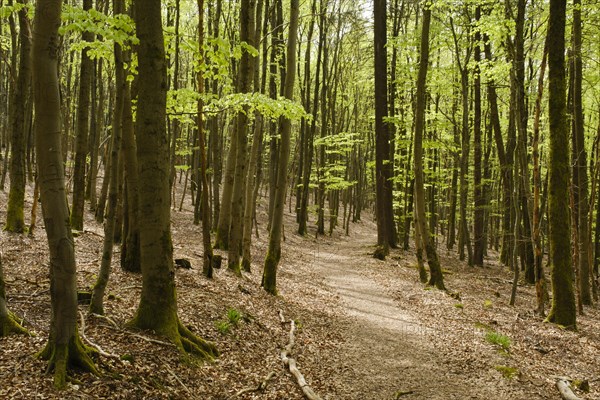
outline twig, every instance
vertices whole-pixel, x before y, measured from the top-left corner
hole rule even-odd
[[[187,391],[191,398],[196,398],[190,390],[181,380],[168,366],[168,364],[164,363],[164,365],[167,370],[176,380],[183,388]]]
[[[131,336],[141,339],[145,341],[153,343],[171,347],[176,347],[173,343],[163,341],[156,339],[151,338],[134,333],[123,329],[111,319],[105,316],[94,314],[92,314],[99,318],[104,319],[110,323],[112,328],[120,332],[126,333]]]
[[[265,390],[270,380],[276,375],[275,372],[270,372],[269,374],[258,386],[245,388],[239,391],[235,394],[229,397],[228,400],[241,396],[243,394],[251,392],[261,392]]]
[[[294,345],[295,339],[294,333],[296,328],[295,322],[291,319],[290,322],[289,342],[285,349],[281,351],[281,358],[284,364],[288,368],[290,372],[296,379],[305,396],[309,400],[322,400],[310,387],[297,367],[295,359],[291,357],[292,350]],[[284,324],[286,321],[281,310],[279,312],[280,319]]]
[[[118,360],[122,362],[121,358],[117,355],[105,352],[100,346],[92,342],[85,334],[85,319],[83,314],[80,310],[79,313],[81,322],[80,331],[80,335],[84,340],[89,345],[95,349],[101,355],[108,358],[112,358]]]

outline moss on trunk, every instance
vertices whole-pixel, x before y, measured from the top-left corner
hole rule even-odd
[[[47,372],[54,372],[54,386],[58,389],[65,389],[68,378],[68,372],[76,370],[91,373],[98,376],[99,373],[90,356],[97,354],[96,350],[84,345],[76,332],[67,343],[58,343],[54,340],[49,340],[46,346],[37,356],[40,358],[49,362]]]

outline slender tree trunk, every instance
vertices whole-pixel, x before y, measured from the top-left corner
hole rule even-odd
[[[7,210],[7,218],[5,227],[6,231],[21,233],[25,231],[24,212],[24,206],[26,171],[25,165],[26,125],[26,104],[31,82],[31,34],[27,8],[23,8],[18,12],[20,45],[20,58],[18,77],[15,86],[12,128],[11,143],[10,178],[10,189]],[[27,1],[23,0],[19,3],[26,5]]]
[[[548,28],[549,104],[550,142],[550,156],[549,171],[550,175],[549,206],[550,241],[550,256],[552,260],[551,276],[553,292],[552,306],[548,317],[548,321],[574,329],[576,328],[576,314],[575,299],[573,287],[573,272],[570,255],[571,248],[569,222],[569,214],[564,211],[569,209],[569,198],[568,194],[570,166],[566,108],[565,50],[566,0],[550,0],[550,11]]]
[[[237,114],[236,129],[234,139],[237,143],[236,158],[236,166],[234,176],[234,183],[232,195],[231,216],[231,224],[229,241],[228,268],[237,274],[241,274],[240,258],[242,247],[243,225],[243,212],[245,180],[247,176],[247,135],[249,120],[246,110]],[[255,48],[255,16],[256,0],[242,0],[240,11],[240,40]],[[239,66],[238,75],[238,93],[251,93],[256,61],[246,50],[242,55]]]
[[[423,9],[422,32],[421,36],[419,69],[417,81],[416,103],[415,126],[414,149],[415,193],[416,222],[419,226],[418,231],[420,235],[421,241],[424,246],[431,275],[429,280],[428,285],[436,287],[441,290],[445,289],[442,272],[436,248],[429,231],[425,211],[424,173],[423,172],[423,136],[425,121],[426,91],[426,84],[429,55],[429,38],[431,14],[431,9],[426,6]]]
[[[77,329],[77,287],[74,243],[69,222],[69,214],[65,190],[61,138],[60,100],[58,74],[58,58],[60,45],[58,31],[60,20],[62,2],[58,0],[37,0],[35,17],[32,48],[34,97],[35,105],[35,124],[36,150],[38,162],[41,198],[50,255],[50,272],[51,318],[49,340],[40,356],[49,361],[49,368],[54,371],[54,386],[65,389],[67,381],[67,371],[76,365],[81,369],[97,374],[97,370],[88,354],[89,350],[81,342]]]
[[[213,255],[211,243],[209,198],[209,192],[205,143],[205,138],[203,122],[203,109],[204,105],[201,97],[199,97],[198,104],[198,108],[197,127],[198,131],[200,160],[199,159],[200,169],[200,177],[202,181],[202,185],[200,198],[202,213],[202,224],[203,246],[203,273],[207,278],[212,278],[213,272],[213,267],[218,265],[214,262],[217,260]],[[199,31],[198,35],[199,43],[199,52],[203,55],[204,37],[204,0],[198,0],[198,11]],[[198,93],[204,94],[204,77],[201,69],[198,71],[197,77]]]
[[[75,162],[73,177],[73,196],[71,214],[71,226],[77,230],[83,230],[84,212],[86,159],[88,150],[89,117],[91,82],[91,76],[93,72],[93,62],[87,53],[88,48],[84,48],[81,53],[81,60],[79,82],[79,90],[76,127],[77,131],[76,143]],[[82,36],[82,42],[91,42],[95,39],[93,33],[89,31],[83,31]],[[83,9],[86,11],[92,10],[93,0],[83,0]]]
[[[395,248],[397,244],[392,201],[392,184],[391,179],[393,175],[393,160],[390,160],[390,140],[389,127],[385,120],[388,114],[387,97],[388,90],[387,85],[387,32],[386,24],[387,16],[385,0],[374,0],[374,32],[375,54],[375,120],[376,142],[376,201],[378,236],[377,242],[378,248],[375,255],[380,258],[384,258],[389,252],[389,247]]]
[[[121,148],[123,153],[125,185],[123,196],[125,201],[124,202],[123,212],[127,218],[124,218],[124,232],[121,249],[121,267],[126,271],[138,273],[141,272],[140,257],[139,216],[139,204],[138,193],[139,189],[138,174],[137,147],[134,131],[132,110],[131,91],[130,83],[126,82],[124,90],[123,118],[122,131],[122,141]],[[128,62],[129,54],[126,54],[126,62]]]
[[[482,116],[481,107],[481,79],[479,65],[481,60],[480,41],[481,39],[479,30],[474,34],[474,59],[475,63],[474,80],[474,161],[474,244],[473,264],[477,266],[483,266],[485,249],[484,223],[485,200],[482,182],[482,157],[481,120]],[[480,21],[481,11],[481,6],[476,6],[476,21]]]
[[[274,295],[277,294],[276,278],[277,276],[277,268],[281,254],[281,237],[283,226],[283,217],[284,205],[287,182],[287,166],[289,158],[291,129],[291,120],[284,117],[281,135],[279,166],[277,181],[276,199],[274,203],[273,216],[269,240],[269,245],[265,261],[262,286],[267,292]],[[287,99],[292,100],[294,92],[294,87],[296,75],[296,52],[299,11],[299,0],[290,0],[290,20],[287,49],[287,60],[286,77],[284,85],[284,94]]]
[[[540,206],[541,175],[539,143],[540,141],[540,122],[544,83],[544,76],[546,71],[548,48],[548,37],[546,37],[543,55],[539,73],[537,95],[535,105],[532,149],[533,161],[534,192],[533,197],[533,232],[534,254],[537,306],[537,312],[544,317],[544,310],[547,294],[546,281],[542,263],[543,259],[543,255],[541,239],[542,217],[543,210]]]
[[[104,225],[104,231],[103,248],[100,269],[96,282],[93,288],[92,297],[90,305],[90,312],[102,315],[104,314],[104,296],[106,287],[110,276],[113,252],[114,240],[114,233],[116,226],[116,214],[117,208],[119,164],[112,162],[110,170],[106,171],[109,181],[107,213]],[[120,44],[115,42],[114,47],[115,73],[115,97],[113,113],[111,155],[112,160],[119,158],[123,125],[124,97],[127,83],[125,73],[123,57],[123,52]],[[115,15],[124,14],[124,0],[114,0],[114,11]]]
[[[581,0],[573,0],[573,23],[572,42],[573,48],[572,93],[573,115],[572,120],[573,156],[573,182],[574,186],[576,219],[579,239],[579,291],[583,305],[592,305],[590,286],[590,267],[588,257],[588,250],[590,246],[588,234],[588,192],[587,159],[585,144],[582,84],[583,80],[582,45],[582,33]]]

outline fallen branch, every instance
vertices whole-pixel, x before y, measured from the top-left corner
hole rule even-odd
[[[196,398],[190,390],[175,373],[170,369],[166,363],[164,363],[164,365],[169,373],[173,376],[176,380],[188,393],[191,397],[192,398]]]
[[[118,360],[122,362],[121,358],[117,355],[105,352],[100,346],[92,342],[85,334],[85,318],[82,312],[80,310],[79,313],[81,322],[80,327],[80,335],[86,343],[97,351],[101,355],[108,358],[112,358]]]
[[[112,326],[104,325],[118,331],[143,340],[148,342],[162,345],[172,347],[176,346],[172,343],[163,341],[140,335],[126,330],[121,328],[118,324],[108,317],[96,314],[91,314],[99,318],[103,319],[109,322]]]
[[[238,397],[246,393],[253,392],[261,392],[265,390],[270,380],[276,375],[275,372],[271,372],[258,386],[254,387],[250,387],[243,389],[239,391],[235,394],[229,397],[228,400]]]
[[[295,340],[295,330],[296,328],[294,320],[290,320],[289,344],[281,352],[281,358],[284,364],[288,368],[290,372],[296,379],[305,396],[309,400],[322,400],[308,385],[304,377],[297,367],[295,359],[291,357],[291,355]],[[280,309],[279,314],[281,322],[285,323],[286,321],[281,310]]]
[[[561,397],[565,400],[582,400],[582,399],[574,394],[570,386],[569,381],[563,378],[559,378],[556,383],[556,386],[561,395]]]

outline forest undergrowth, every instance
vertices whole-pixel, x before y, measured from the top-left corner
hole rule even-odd
[[[254,240],[252,272],[239,278],[222,267],[211,281],[201,276],[202,247],[200,226],[193,225],[193,206],[186,203],[182,211],[171,211],[175,257],[190,260],[193,269],[176,269],[178,303],[182,322],[193,332],[215,343],[221,354],[214,362],[201,362],[181,355],[173,346],[148,332],[134,331],[126,327],[138,303],[142,277],[120,270],[118,246],[115,252],[105,308],[106,318],[88,315],[86,305],[80,305],[80,329],[88,344],[92,343],[106,353],[96,358],[101,377],[78,373],[63,393],[53,390],[51,375],[45,375],[46,363],[34,357],[47,340],[50,312],[47,246],[40,221],[32,236],[2,233],[1,247],[7,283],[7,302],[34,337],[14,336],[0,339],[0,398],[15,399],[52,398],[104,398],[123,399],[146,398],[213,399],[299,399],[304,397],[291,375],[281,366],[280,351],[288,342],[289,326],[280,322],[279,311],[298,326],[293,354],[309,385],[324,399],[438,399],[489,398],[490,393],[499,399],[556,399],[559,395],[553,384],[560,375],[589,385],[590,392],[576,391],[582,398],[599,399],[600,315],[595,307],[579,318],[578,332],[571,332],[543,322],[532,310],[536,309],[534,287],[519,285],[516,307],[508,307],[512,273],[498,264],[496,253],[490,252],[485,268],[469,268],[453,254],[441,253],[441,263],[452,295],[419,284],[414,251],[395,250],[386,262],[373,259],[376,227],[370,220],[350,225],[350,237],[336,231],[333,236],[315,239],[314,230],[304,238],[294,233],[294,215],[285,213],[286,233],[279,275],[279,296],[273,297],[260,288],[263,257],[267,248],[266,210],[261,204],[257,213],[259,238]],[[94,282],[100,264],[103,230],[88,213],[84,231],[76,237],[79,292],[86,292]],[[377,323],[367,325],[354,313],[363,294],[344,284],[352,272],[378,296],[363,299],[372,310],[368,318]],[[387,321],[401,316],[413,322],[409,330],[405,325],[387,326]],[[0,193],[0,203],[6,204],[6,193]],[[27,210],[33,203],[28,195]]]

